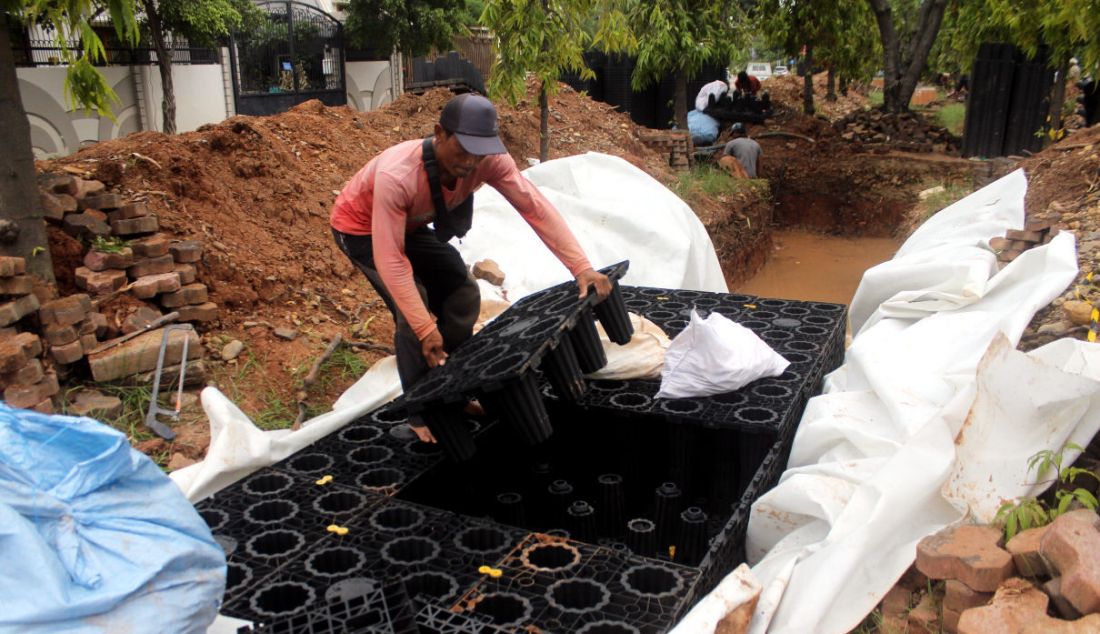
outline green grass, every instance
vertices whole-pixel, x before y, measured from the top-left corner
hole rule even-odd
[[[965,103],[950,103],[939,110],[936,115],[938,123],[956,136],[961,136],[963,132],[966,108]]]
[[[953,183],[941,183],[945,188],[943,191],[933,194],[918,204],[922,207],[921,214],[921,221],[926,220],[939,211],[965,197],[974,191],[970,186]],[[934,187],[934,185],[929,185],[929,188]]]
[[[265,409],[255,414],[252,418],[255,425],[262,430],[274,430],[291,428],[297,416],[297,405],[292,403],[284,403],[282,399],[273,393],[269,393],[263,400],[266,405]]]
[[[868,102],[870,106],[874,107],[878,107],[882,106],[884,102],[884,98],[882,90],[872,90],[868,95]]]
[[[679,173],[678,180],[674,187],[676,194],[685,201],[701,196],[714,198],[735,193],[743,182],[733,178],[723,170],[713,165],[707,164],[700,164],[687,171]]]

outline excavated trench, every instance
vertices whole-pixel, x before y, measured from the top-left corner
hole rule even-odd
[[[972,168],[966,161],[945,157],[864,154],[847,156],[814,165],[812,169],[796,167],[796,161],[777,156],[769,178],[770,190],[730,213],[739,235],[735,240],[720,233],[729,228],[708,225],[731,291],[768,297],[849,303],[865,270],[892,257],[905,237],[904,232],[921,190],[940,183],[969,184]],[[743,222],[745,216],[764,222]]]

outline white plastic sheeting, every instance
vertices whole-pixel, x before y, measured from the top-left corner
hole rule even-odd
[[[595,153],[549,161],[524,172],[559,210],[596,268],[630,258],[631,267],[623,283],[648,286],[723,292],[727,289],[710,237],[689,207],[652,177],[619,158]],[[223,393],[212,387],[202,392],[202,403],[211,425],[211,442],[205,461],[170,474],[193,503],[261,468],[275,463],[401,394],[393,357],[379,362],[336,402],[332,411],[306,422],[299,431],[261,431]],[[495,259],[505,273],[504,296],[493,287],[481,282],[484,321],[525,295],[572,278],[501,194],[486,186],[477,192],[473,229],[463,241],[452,240],[469,264],[485,258]],[[652,323],[632,315],[636,333],[628,346],[612,345],[601,331],[609,364],[594,376],[611,379],[658,377],[669,339]]]
[[[633,285],[727,292],[727,287],[709,235],[690,207],[652,177],[620,158],[596,152],[548,161],[523,172],[559,210],[596,269],[629,258],[631,266],[622,283]],[[504,288],[512,301],[572,277],[509,203],[492,187],[482,187],[476,194],[472,231],[456,245],[468,264],[488,257],[496,261],[505,273]]]
[[[827,378],[824,394],[810,401],[796,436],[789,465],[778,486],[754,504],[748,532],[748,554],[764,590],[751,631],[781,633],[842,633],[855,628],[915,560],[915,544],[923,537],[959,520],[989,520],[1000,500],[1033,491],[1026,473],[1027,457],[1042,448],[1059,449],[1068,439],[1083,444],[1100,429],[1100,346],[1063,340],[1026,355],[1013,348],[1036,310],[1050,302],[1072,282],[1077,270],[1073,235],[1062,233],[1048,245],[1030,250],[999,271],[988,240],[1022,224],[1026,179],[1020,170],[938,213],[911,236],[893,259],[867,272],[850,309],[854,337],[843,366]],[[709,632],[715,622],[693,611],[675,632]]]

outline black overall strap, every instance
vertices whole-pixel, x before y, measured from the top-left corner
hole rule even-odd
[[[434,226],[437,239],[444,243],[448,242],[453,237],[463,238],[472,226],[473,194],[470,195],[452,210],[447,210],[440,181],[440,170],[436,159],[432,142],[432,137],[427,137],[422,144],[422,158],[429,183],[430,191],[435,211]]]
[[[428,137],[423,140],[422,147],[422,157],[425,170],[427,174],[429,183],[431,196],[435,209],[437,219],[445,217],[447,211],[442,190],[438,165],[435,157],[432,137]]]

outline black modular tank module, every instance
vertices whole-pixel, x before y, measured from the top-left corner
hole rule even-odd
[[[750,504],[777,482],[807,399],[820,392],[823,376],[842,362],[846,312],[843,305],[617,285],[610,299],[600,304],[577,300],[577,287],[569,282],[524,298],[463,345],[406,396],[359,419],[275,465],[257,472],[196,505],[227,554],[229,574],[222,614],[254,621],[250,632],[579,632],[594,634],[663,632],[744,559],[744,539]],[[791,363],[783,375],[754,382],[735,392],[700,398],[655,399],[660,380],[587,380],[583,376],[607,363],[594,325],[597,319],[614,342],[629,342],[632,330],[626,311],[643,315],[673,337],[686,327],[692,310],[719,313],[751,329]],[[404,424],[409,410],[423,415],[441,444],[420,443]],[[489,415],[475,419],[461,413],[464,402],[479,397]],[[616,281],[626,272],[624,263],[603,270]]]

